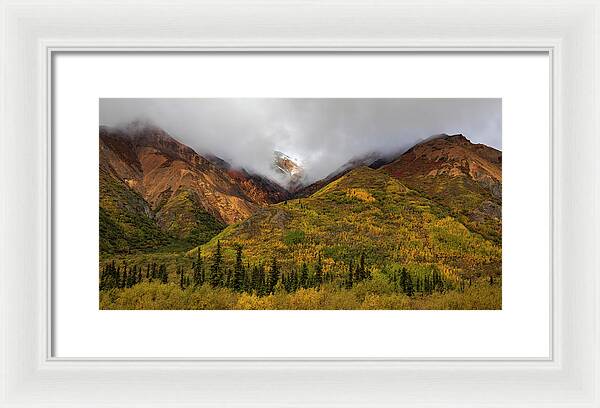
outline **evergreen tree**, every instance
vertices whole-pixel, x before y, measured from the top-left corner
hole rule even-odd
[[[308,288],[309,284],[309,276],[307,264],[304,262],[302,265],[299,282],[299,286],[302,288]]]
[[[127,287],[127,283],[128,275],[127,267],[125,264],[123,268],[123,273],[121,281],[119,286],[120,288],[124,288]]]
[[[233,281],[232,272],[230,268],[227,268],[225,272],[223,282],[222,281],[222,286],[227,287],[232,287]]]
[[[222,283],[222,275],[221,271],[222,263],[222,258],[220,241],[218,241],[213,257],[212,264],[210,270],[210,275],[209,280],[211,285],[214,287],[220,286]]]
[[[261,293],[261,279],[259,269],[257,265],[253,265],[250,280],[250,286],[253,291],[258,295]]]
[[[257,266],[254,266],[252,273],[252,287],[258,296],[262,296],[266,295],[267,290],[265,282],[265,268],[262,263]]]
[[[424,279],[424,289],[427,295],[428,294],[432,294],[433,290],[432,278],[428,276],[425,276]]]
[[[412,278],[408,272],[405,267],[403,267],[400,273],[399,282],[399,287],[403,293],[411,297],[414,293],[414,288]]]
[[[282,280],[285,290],[290,294],[293,290],[293,270],[286,274],[282,274]]]
[[[353,266],[352,262],[350,262],[348,270],[348,272],[346,280],[346,287],[347,289],[351,289],[354,283],[353,274]]]
[[[290,292],[294,292],[298,290],[299,288],[299,277],[297,269],[293,269],[290,276],[289,282],[290,288]]]
[[[320,287],[323,281],[323,274],[322,267],[321,256],[319,253],[317,263],[315,266],[315,285],[316,287]]]
[[[159,273],[161,281],[164,284],[168,283],[168,275],[165,264],[161,264],[159,268]]]
[[[413,283],[410,274],[407,274],[407,279],[405,285],[405,292],[407,295],[412,297],[414,293]]]
[[[242,292],[244,289],[244,280],[245,274],[244,267],[242,261],[242,246],[237,244],[236,249],[236,257],[235,268],[233,274],[233,280],[232,287],[234,291],[238,292]]]
[[[197,257],[195,262],[194,262],[192,267],[193,269],[193,282],[194,286],[201,286],[204,282],[204,269],[203,260],[202,260],[200,248],[198,247]]]
[[[108,265],[105,265],[102,270],[100,274],[99,285],[99,290],[101,291],[105,289],[106,289],[108,277]]]
[[[151,283],[154,279],[158,278],[157,268],[157,264],[154,262],[153,261],[151,269],[150,281]]]
[[[365,261],[364,253],[361,253],[360,259],[357,268],[356,275],[356,279],[357,281],[361,281],[365,279],[366,278]]]
[[[268,287],[269,293],[274,293],[275,289],[275,285],[276,286],[279,279],[279,269],[276,258],[274,256],[272,259],[271,268],[269,272],[268,283]]]
[[[183,266],[178,266],[179,284],[181,289],[184,290],[185,288],[185,275]]]
[[[114,259],[111,266],[112,272],[112,281],[110,287],[111,288],[115,288],[119,287],[120,283],[120,279],[119,268],[117,268]]]

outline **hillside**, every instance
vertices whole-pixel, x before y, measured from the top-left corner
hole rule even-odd
[[[380,154],[374,153],[370,153],[363,156],[353,158],[339,168],[332,172],[324,178],[316,181],[297,190],[294,194],[294,198],[302,198],[307,197],[315,193],[330,183],[335,181],[354,169],[363,166],[368,166],[374,168],[378,168],[377,165],[381,162],[385,161],[385,158]]]
[[[502,307],[502,267],[501,214],[502,152],[486,146],[474,144],[461,135],[442,135],[419,143],[401,155],[389,157],[371,154],[350,161],[324,179],[305,187],[292,177],[305,171],[285,154],[277,154],[287,188],[263,177],[238,168],[207,152],[201,156],[163,131],[148,125],[134,124],[124,129],[100,128],[100,308],[105,309],[497,309]]]
[[[148,249],[177,241],[199,244],[207,241],[227,225],[247,218],[261,207],[286,197],[287,192],[270,181],[244,171],[233,169],[225,163],[219,166],[177,141],[161,129],[147,124],[134,123],[125,128],[100,127],[100,175],[101,249],[109,251]],[[146,242],[135,236],[147,236]],[[113,242],[118,235],[120,244]]]
[[[502,152],[481,144],[474,144],[462,135],[443,135],[417,145],[410,149],[393,162],[382,167],[383,170],[403,183],[450,210],[452,216],[472,230],[495,242],[500,243],[502,235],[501,228]]]
[[[452,218],[448,209],[406,186],[383,170],[361,167],[351,171],[309,197],[281,203],[262,209],[243,222],[230,226],[202,247],[202,254],[209,257],[218,241],[226,248],[234,248],[237,243],[243,246],[247,259],[251,262],[265,262],[274,257],[286,268],[295,268],[303,262],[314,263],[319,253],[323,259],[324,267],[338,274],[342,273],[363,254],[370,265],[380,269],[404,265],[416,271],[435,267],[450,276],[460,277],[500,275],[501,247],[470,231],[458,221]]]

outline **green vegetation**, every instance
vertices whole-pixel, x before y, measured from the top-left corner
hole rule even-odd
[[[100,241],[100,253],[121,253],[154,251],[158,248],[177,244],[177,240],[164,233],[151,216],[151,212],[145,200],[126,185],[108,174],[100,168],[100,202],[99,219]]]
[[[147,202],[137,193],[122,182],[101,169],[100,174],[100,197],[99,216],[100,254],[144,253],[160,251],[182,251],[207,242],[224,228],[223,224],[194,204],[194,195],[186,191],[182,191],[161,205],[157,212],[151,210]]]
[[[206,244],[200,247],[203,257],[212,252],[218,240],[227,252],[232,250],[236,244],[243,246],[250,263],[266,262],[276,256],[284,268],[313,262],[321,253],[324,271],[335,273],[346,270],[349,264],[364,254],[368,263],[379,268],[394,267],[405,265],[435,264],[447,274],[462,277],[477,277],[492,274],[499,275],[501,267],[501,246],[470,230],[451,216],[450,210],[406,187],[397,180],[380,171],[364,168],[359,168],[330,184],[310,197],[273,205],[241,223],[230,226]],[[356,190],[361,191],[362,197],[357,197]]]
[[[305,235],[303,231],[299,230],[292,230],[287,232],[286,231],[283,241],[285,244],[290,245],[299,244],[303,242],[305,238]]]
[[[214,253],[206,259],[198,256],[181,259],[171,255],[155,256],[152,262],[144,265],[130,264],[125,259],[137,261],[129,257],[105,262],[102,268],[100,283],[100,308],[105,309],[497,309],[501,303],[501,285],[498,279],[451,279],[444,276],[434,265],[406,267],[387,270],[381,270],[366,264],[363,256],[343,274],[323,273],[320,256],[310,267],[305,263],[299,268],[282,271],[275,257],[267,266],[244,263],[241,246],[236,247],[233,263],[223,258],[219,242]]]
[[[493,194],[481,184],[471,179],[464,177],[453,177],[442,175],[434,177],[406,177],[402,180],[411,188],[429,197],[438,204],[450,209],[451,215],[471,230],[496,243],[501,243],[502,236],[501,221],[501,200],[499,196]]]
[[[157,216],[161,224],[165,226],[166,230],[170,235],[175,236],[194,245],[200,245],[207,242],[218,233],[224,229],[225,225],[220,222],[214,217],[202,209],[195,194],[189,191],[183,190],[169,198],[168,201],[157,209]]]
[[[406,186],[383,171],[359,167],[309,197],[268,206],[242,222],[227,227],[207,242],[190,250],[121,254],[101,253],[100,307],[106,309],[501,309],[501,245],[494,237],[465,226],[449,207]],[[189,196],[182,194],[177,205],[185,206]],[[207,228],[203,237],[216,233],[217,228]]]

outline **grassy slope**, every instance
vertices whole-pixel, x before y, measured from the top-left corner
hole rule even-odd
[[[244,262],[267,262],[275,255],[284,271],[303,262],[309,263],[311,270],[319,253],[323,256],[324,270],[340,277],[337,282],[322,286],[319,290],[311,288],[289,293],[281,292],[262,297],[246,293],[236,293],[227,288],[212,288],[208,285],[182,290],[178,287],[177,266],[183,266],[189,272],[196,252],[170,252],[113,256],[118,264],[145,266],[151,262],[165,264],[169,273],[169,284],[145,281],[131,288],[115,289],[100,292],[100,309],[497,309],[501,307],[501,245],[471,231],[451,216],[452,211],[406,186],[380,169],[359,168],[330,184],[308,198],[272,205],[244,221],[228,227],[201,248],[204,257],[211,257],[218,239],[223,244],[225,263],[231,268],[234,258],[233,245],[239,243],[244,246]],[[409,297],[399,291],[388,279],[388,272],[405,265],[413,277],[431,273],[433,269],[440,271],[447,279],[472,278],[473,285],[464,289]],[[348,289],[339,286],[349,262],[356,262],[362,252],[366,255],[366,262],[374,278],[359,283]],[[496,284],[489,286],[486,275],[496,275]]]
[[[122,182],[111,176],[106,171],[100,170],[100,210],[99,219],[100,241],[100,254],[184,250],[205,243],[225,227],[212,216],[201,209],[189,192],[183,191],[171,198],[161,207],[156,215],[142,197]]]
[[[203,256],[210,256],[218,239],[229,253],[229,258],[234,244],[242,244],[247,258],[252,262],[268,261],[274,255],[285,268],[303,262],[313,263],[320,252],[323,257],[325,270],[345,271],[348,263],[357,260],[361,253],[365,253],[368,264],[378,268],[405,265],[414,271],[435,266],[448,276],[473,276],[500,275],[501,266],[501,246],[470,231],[462,224],[451,217],[447,209],[409,189],[383,171],[362,167],[351,172],[320,190],[308,198],[281,203],[265,209],[242,223],[230,226],[202,247]]]
[[[169,198],[166,203],[157,209],[157,217],[164,230],[168,233],[194,245],[204,244],[226,227],[220,222],[207,212],[203,210],[195,197],[195,193],[189,191],[183,190]]]
[[[440,175],[434,177],[407,177],[401,178],[402,182],[450,210],[452,216],[458,220],[471,230],[482,235],[487,239],[500,244],[502,237],[502,228],[501,219],[490,213],[486,208],[494,207],[501,212],[501,199],[475,181],[466,177],[452,177]]]
[[[100,253],[117,253],[135,251],[149,251],[174,243],[173,239],[161,231],[154,219],[150,216],[151,212],[145,200],[123,183],[111,176],[105,171],[100,169],[100,214],[99,218],[100,240]]]

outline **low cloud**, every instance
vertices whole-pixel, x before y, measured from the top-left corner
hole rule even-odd
[[[147,120],[162,128],[178,140],[200,153],[209,153],[219,156],[234,165],[274,178],[276,174],[271,167],[274,150],[279,150],[300,161],[305,168],[308,182],[325,177],[351,159],[373,152],[383,154],[398,153],[431,136],[442,133],[462,133],[474,143],[483,143],[501,150],[501,99],[286,99],[234,98],[178,99],[163,98],[159,99],[102,98],[100,102],[100,125],[123,126],[135,120]]]

